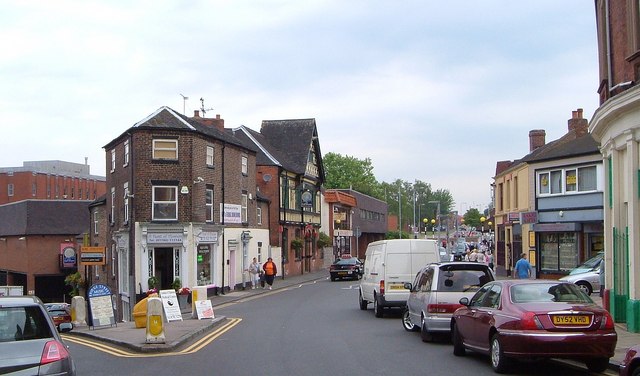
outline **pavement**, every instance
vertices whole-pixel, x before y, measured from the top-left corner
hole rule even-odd
[[[115,345],[119,347],[142,353],[165,352],[173,352],[185,347],[209,333],[228,324],[228,319],[223,316],[215,315],[215,308],[230,303],[270,291],[262,288],[251,289],[249,283],[246,290],[236,290],[223,294],[213,296],[209,298],[214,309],[214,319],[193,319],[190,307],[182,311],[183,320],[164,323],[165,337],[165,342],[156,344],[146,344],[146,330],[142,328],[135,328],[135,322],[121,322],[114,326],[91,327],[83,326],[76,326],[71,332],[65,333],[65,336],[83,337]],[[640,333],[627,332],[626,324],[615,323],[618,336],[617,344],[614,356],[610,360],[610,369],[617,370],[625,355],[628,348],[640,343]],[[277,277],[274,283],[273,290],[283,289],[319,280],[327,279],[329,275],[327,268],[318,271],[295,276]],[[601,298],[596,294],[592,294],[591,298],[598,304],[602,304]]]

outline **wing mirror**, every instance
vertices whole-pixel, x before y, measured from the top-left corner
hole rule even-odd
[[[466,297],[464,297],[459,300],[459,303],[464,306],[468,306],[469,304],[469,299]]]
[[[407,282],[406,281],[403,285],[404,289],[411,290],[412,290],[412,284]]]

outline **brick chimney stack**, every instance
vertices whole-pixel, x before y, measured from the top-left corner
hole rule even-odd
[[[583,109],[580,108],[575,111],[572,111],[572,118],[568,120],[568,132],[575,131],[576,137],[580,137],[586,135],[588,132],[588,121],[583,118]]]
[[[545,145],[546,141],[546,134],[545,130],[539,130],[532,130],[529,132],[530,148],[530,152],[532,152],[538,148]]]
[[[220,131],[224,131],[224,119],[221,119],[220,114],[217,114],[215,118],[204,118],[200,117],[199,110],[194,110],[194,115],[193,119],[204,125],[212,127],[217,127]]]

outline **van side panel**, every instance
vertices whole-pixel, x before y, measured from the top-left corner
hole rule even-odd
[[[363,299],[370,302],[373,301],[373,296],[380,279],[384,279],[385,271],[383,265],[382,253],[386,244],[382,241],[369,243],[365,256],[363,276],[360,283],[360,287]]]

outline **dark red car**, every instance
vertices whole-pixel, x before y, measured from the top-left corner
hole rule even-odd
[[[71,319],[70,309],[68,304],[54,303],[46,303],[45,306],[49,315],[52,319],[57,329],[61,323],[72,323],[72,317]]]
[[[594,372],[603,372],[608,366],[609,360],[614,354],[617,338],[613,319],[607,311],[593,302],[579,287],[571,283],[551,280],[499,280],[485,284],[471,299],[463,298],[459,301],[463,306],[454,312],[451,322],[454,355],[463,356],[467,349],[490,355],[492,368],[499,373],[506,371],[513,358],[560,358],[584,361],[588,369]]]
[[[628,349],[626,353],[625,357],[620,366],[619,371],[619,376],[640,376],[640,345],[635,345]]]

